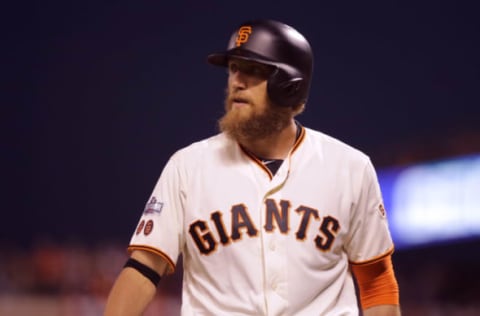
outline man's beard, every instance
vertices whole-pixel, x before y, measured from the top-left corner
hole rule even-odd
[[[226,113],[219,119],[219,126],[220,130],[239,142],[252,141],[258,139],[265,139],[273,135],[277,134],[284,129],[290,124],[292,116],[292,109],[280,107],[269,103],[261,113],[257,108],[251,104],[250,100],[245,100],[250,104],[244,105],[249,107],[247,115],[240,112],[245,109],[232,109],[233,96],[227,95],[225,99],[225,107]]]

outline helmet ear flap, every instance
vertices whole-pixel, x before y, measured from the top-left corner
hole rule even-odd
[[[268,95],[273,104],[282,107],[288,107],[295,106],[306,101],[305,92],[305,80],[297,74],[289,74],[285,69],[277,68],[272,74],[268,80],[267,89]]]

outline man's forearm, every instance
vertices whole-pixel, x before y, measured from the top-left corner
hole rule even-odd
[[[401,315],[400,308],[398,305],[377,305],[379,306],[374,306],[366,309],[363,311],[363,315],[366,316],[399,316]]]
[[[137,271],[131,268],[124,268],[121,272],[112,288],[107,301],[104,313],[104,316],[141,316],[154,297],[156,292],[156,288],[151,282]]]

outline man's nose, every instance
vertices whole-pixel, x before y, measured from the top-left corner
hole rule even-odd
[[[238,89],[244,89],[248,86],[247,85],[246,75],[242,72],[238,70],[234,71],[231,71],[229,75],[229,78],[231,82],[233,88]]]

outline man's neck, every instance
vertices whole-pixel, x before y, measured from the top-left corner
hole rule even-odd
[[[297,130],[297,125],[293,119],[292,119],[290,124],[284,129],[278,133],[269,137],[260,139],[255,139],[242,141],[241,144],[244,148],[256,156],[265,158],[266,159],[285,159],[293,146],[296,140]]]

